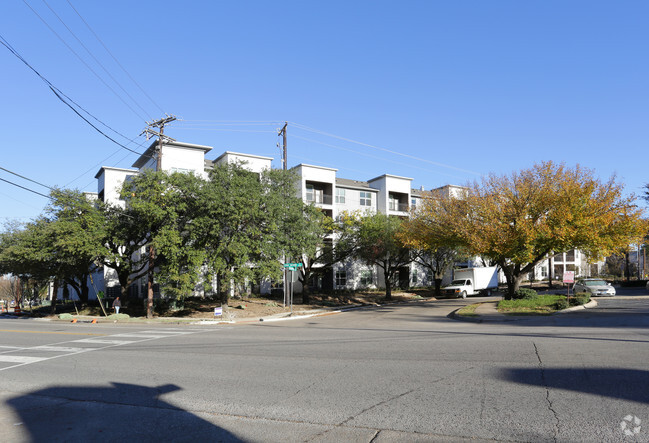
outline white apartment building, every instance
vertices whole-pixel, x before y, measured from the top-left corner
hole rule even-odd
[[[306,203],[312,202],[335,220],[341,212],[379,212],[402,217],[408,216],[411,207],[420,204],[423,189],[411,189],[412,178],[386,174],[365,181],[361,181],[337,177],[337,169],[314,165],[301,164],[291,168],[298,174],[297,192]],[[213,147],[167,140],[162,146],[161,169],[167,171],[191,172],[207,178],[207,171],[216,165],[225,162],[238,162],[254,172],[270,169],[273,158],[243,153],[226,151],[213,160],[205,159]],[[348,261],[326,271],[314,285],[325,290],[351,290],[363,288],[379,288],[383,286],[382,271],[355,261]],[[96,175],[98,186],[98,198],[107,203],[124,206],[125,202],[119,198],[119,191],[125,180],[147,169],[155,169],[157,162],[157,140],[133,163],[133,169],[102,166]],[[400,270],[399,280],[401,287],[431,285],[433,278],[414,264]],[[94,277],[95,286],[100,290],[105,288],[108,297],[119,293],[119,284],[112,270],[105,269]],[[143,285],[133,285],[133,295],[144,295]],[[270,291],[270,286],[264,283],[261,287],[262,292]],[[91,287],[91,295],[95,292]]]
[[[312,203],[335,220],[344,212],[379,213],[402,217],[409,217],[410,210],[419,206],[425,192],[423,188],[412,189],[412,178],[386,174],[364,181],[338,177],[337,169],[309,164],[300,164],[292,168],[299,177],[296,192],[306,203]],[[206,178],[209,170],[218,164],[236,162],[255,172],[270,169],[273,158],[237,152],[227,151],[212,160],[205,159],[213,147],[167,140],[162,147],[161,168],[166,171],[192,172]],[[384,288],[382,269],[354,260],[334,264],[331,269],[322,269],[309,285],[316,290],[353,290],[367,288]],[[102,166],[96,175],[98,186],[98,198],[107,203],[124,206],[125,202],[119,198],[119,191],[124,181],[147,169],[155,169],[157,162],[157,140],[133,164],[133,169]],[[555,277],[567,270],[576,270],[578,275],[588,275],[590,269],[585,263],[585,258],[578,250],[555,256],[553,262]],[[429,286],[433,285],[432,275],[416,263],[411,264],[399,270],[398,283],[400,287]],[[94,287],[90,287],[92,297],[96,290],[105,290],[108,296],[119,294],[119,284],[112,270],[105,269],[94,277]],[[431,190],[451,198],[461,198],[467,191],[466,187],[447,185]],[[534,274],[536,281],[547,277],[549,264],[545,261],[537,267]],[[144,295],[143,285],[133,285],[133,295]],[[260,286],[262,293],[270,292],[270,285],[265,283]],[[474,262],[467,262],[464,266],[474,266]],[[299,292],[301,288],[298,283],[295,289]],[[445,280],[451,280],[450,272]]]

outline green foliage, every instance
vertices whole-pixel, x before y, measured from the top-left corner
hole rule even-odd
[[[536,291],[532,289],[528,288],[520,288],[516,291],[515,291],[511,299],[516,300],[525,299],[529,300],[530,299],[534,299],[538,297],[538,295]]]
[[[498,310],[507,313],[537,313],[546,314],[554,311],[556,303],[560,300],[565,299],[565,297],[560,295],[539,295],[535,298],[531,299],[505,300],[501,300],[498,304]]]
[[[584,293],[578,293],[571,297],[569,302],[570,306],[576,306],[583,305],[589,302],[590,300],[590,294]]]
[[[555,309],[557,310],[561,310],[565,309],[569,307],[569,302],[564,298],[560,298],[562,299],[557,300],[555,304]]]
[[[356,222],[356,228],[352,237],[355,244],[354,255],[368,264],[380,267],[383,271],[386,288],[386,298],[391,300],[391,288],[398,270],[411,262],[410,249],[401,241],[402,219],[380,213],[359,217]]]

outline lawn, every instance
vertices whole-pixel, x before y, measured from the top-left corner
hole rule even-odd
[[[535,315],[550,314],[557,311],[557,303],[561,300],[565,300],[565,296],[559,295],[540,295],[532,299],[504,300],[500,301],[498,305],[498,311],[502,313],[519,315],[524,314],[531,314]]]

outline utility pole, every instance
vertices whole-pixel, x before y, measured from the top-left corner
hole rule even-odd
[[[150,122],[147,122],[147,127],[142,134],[146,134],[147,141],[152,134],[158,137],[156,161],[156,171],[161,171],[162,167],[162,147],[165,140],[174,140],[164,135],[164,126],[169,123],[177,119],[175,116],[167,114],[165,118]],[[152,242],[149,246],[147,280],[147,318],[153,318],[153,306],[154,292],[153,290],[154,284],[155,251]],[[159,128],[159,131],[156,131],[151,128]]]
[[[287,122],[285,122],[285,124],[282,128],[278,130],[278,135],[282,135],[283,137],[283,155],[282,159],[283,167],[284,170],[287,170]]]
[[[287,169],[287,121],[281,129],[278,129],[278,136],[282,134],[283,140],[282,160],[283,166],[283,170],[286,171]],[[284,302],[284,307],[286,306],[286,302],[289,295],[288,288],[288,271],[285,267],[283,270]],[[286,255],[283,256],[284,265],[288,261]]]
[[[147,128],[141,133],[146,135],[147,140],[153,135],[157,136],[158,138],[156,169],[156,171],[160,171],[162,166],[161,162],[162,158],[162,145],[165,140],[174,140],[164,135],[164,126],[168,123],[177,120],[176,116],[166,114],[168,115],[164,118],[151,122],[147,122]],[[151,128],[159,128],[159,131],[156,131]]]

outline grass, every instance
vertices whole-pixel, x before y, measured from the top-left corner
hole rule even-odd
[[[561,295],[540,295],[537,297],[532,299],[510,300],[503,300],[498,303],[498,311],[505,314],[528,315],[546,315],[556,312],[556,303],[565,297]]]
[[[457,311],[457,315],[468,317],[478,317],[475,313],[476,308],[481,304],[480,303],[478,303],[474,304],[468,305],[462,308]]]

